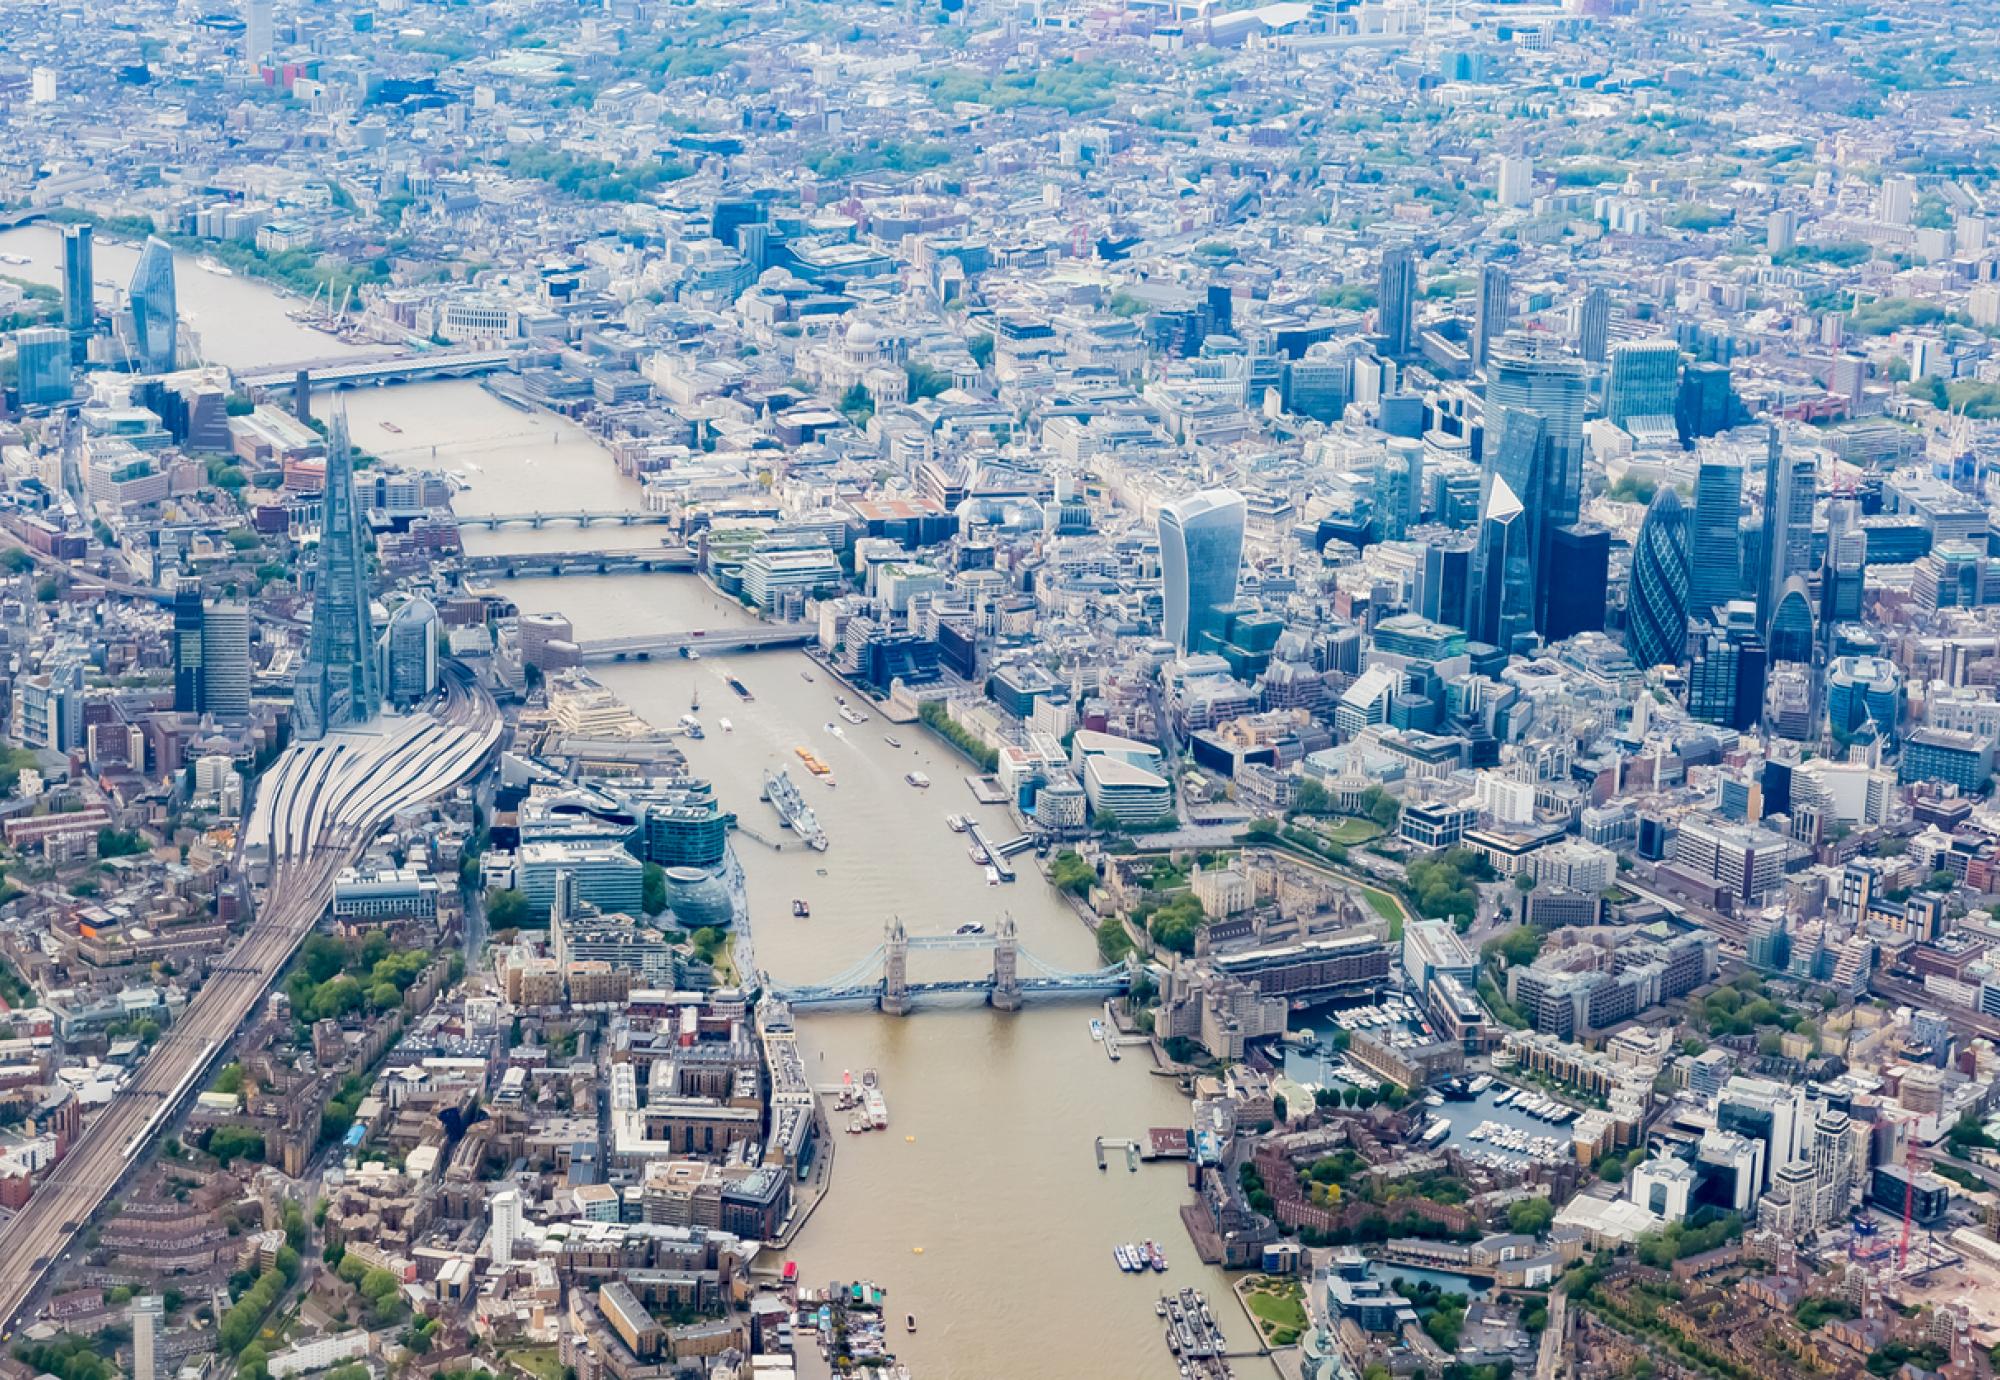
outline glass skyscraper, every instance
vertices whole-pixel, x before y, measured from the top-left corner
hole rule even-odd
[[[1377,538],[1384,541],[1402,541],[1421,516],[1423,468],[1423,447],[1421,442],[1404,438],[1391,438],[1383,454],[1378,457],[1374,478],[1373,513]]]
[[[1483,367],[1488,365],[1490,350],[1496,339],[1506,330],[1511,314],[1511,276],[1502,265],[1490,263],[1482,265],[1478,297],[1476,301],[1473,340],[1473,356],[1475,365]]]
[[[134,367],[142,373],[169,373],[176,368],[178,318],[172,248],[156,237],[149,237],[141,254],[129,286],[129,301],[135,338],[131,343]]]
[[[202,629],[201,712],[226,721],[239,721],[249,718],[251,685],[249,606],[242,603],[210,603],[205,610]]]
[[[202,685],[204,606],[199,584],[187,583],[177,587],[173,600],[175,711],[183,713],[199,713],[202,706]]]
[[[83,223],[66,226],[63,232],[64,265],[63,272],[63,322],[69,336],[71,365],[85,364],[95,324],[93,275],[94,269],[92,225]]]
[[[1551,569],[1544,634],[1550,642],[1561,641],[1587,631],[1601,631],[1604,627],[1609,563],[1609,532],[1577,523],[1555,528],[1549,546]]]
[[[1791,577],[1805,575],[1811,567],[1812,516],[1816,490],[1816,466],[1810,456],[1785,457],[1779,429],[1773,424],[1768,433],[1758,606],[1759,624],[1765,630],[1774,660],[1802,660],[1783,655],[1769,626]]]
[[[1385,247],[1381,257],[1378,293],[1378,330],[1383,339],[1385,353],[1393,359],[1410,353],[1415,341],[1414,316],[1417,293],[1416,255],[1413,245],[1400,240]]]
[[[1434,531],[1425,541],[1422,567],[1418,579],[1418,611],[1429,621],[1463,629],[1469,628],[1468,605],[1477,537],[1458,533],[1438,533]]]
[[[1550,545],[1553,529],[1574,523],[1580,513],[1584,418],[1587,401],[1588,366],[1553,339],[1516,334],[1494,343],[1485,394],[1487,468],[1504,476],[1527,510],[1533,529],[1534,557],[1533,612],[1537,628],[1546,631]],[[1528,455],[1530,432],[1502,414],[1510,412],[1530,414],[1541,422]]]
[[[1663,664],[1681,665],[1686,655],[1691,564],[1686,514],[1676,489],[1662,485],[1647,510],[1633,552],[1627,606],[1627,651],[1641,669]]]
[[[1715,610],[1738,598],[1741,591],[1741,551],[1740,518],[1743,471],[1740,465],[1724,458],[1704,458],[1698,467],[1691,546],[1693,568],[1690,591],[1690,610],[1696,620],[1711,621],[1716,617]]]
[[[1680,350],[1673,339],[1620,342],[1609,349],[1609,373],[1606,391],[1606,417],[1615,425],[1624,426],[1630,419],[1642,417],[1672,418],[1678,390]]]
[[[1786,581],[1766,632],[1771,658],[1775,661],[1806,663],[1812,661],[1815,637],[1811,600],[1805,578],[1801,575],[1791,575]]]
[[[1834,640],[1834,629],[1844,623],[1858,622],[1861,617],[1867,568],[1868,534],[1859,526],[1859,504],[1851,498],[1830,503],[1827,544],[1821,570],[1820,636],[1830,647]]]
[[[1728,365],[1709,362],[1694,362],[1685,367],[1678,387],[1674,412],[1679,437],[1683,445],[1691,445],[1695,439],[1714,435],[1732,425],[1738,411]]]
[[[1242,496],[1231,490],[1214,488],[1162,504],[1158,519],[1163,575],[1163,635],[1184,651],[1200,648],[1203,634],[1222,633],[1226,610],[1234,602],[1241,562],[1247,506]]]
[[[1688,710],[1690,717],[1743,731],[1754,727],[1761,720],[1768,669],[1768,654],[1755,628],[1754,606],[1747,601],[1737,601],[1718,609],[1720,627],[1696,619],[1688,675]]]
[[[396,708],[407,709],[434,692],[438,683],[438,612],[430,600],[419,596],[403,604],[392,616],[380,644],[380,680],[386,700]]]
[[[292,718],[296,738],[318,739],[330,731],[365,723],[374,717],[379,697],[361,512],[355,498],[352,457],[344,414],[337,414],[332,422],[327,456],[318,561],[314,585],[314,613],[307,658],[297,677]]]
[[[1496,474],[1491,481],[1480,526],[1480,543],[1474,574],[1472,633],[1475,638],[1511,653],[1518,638],[1533,632],[1534,529],[1523,504],[1506,479]]]
[[[20,404],[25,407],[48,406],[68,401],[72,394],[71,338],[66,330],[51,326],[21,329],[15,334],[18,356],[18,389]]]
[[[1580,314],[1578,344],[1580,353],[1584,359],[1592,363],[1603,363],[1606,359],[1611,305],[1609,291],[1602,284],[1593,286],[1584,298]]]

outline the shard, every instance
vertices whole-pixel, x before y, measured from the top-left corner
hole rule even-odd
[[[314,614],[307,659],[296,681],[293,714],[294,735],[300,739],[317,739],[332,731],[364,724],[374,716],[379,701],[365,549],[359,509],[355,499],[352,455],[343,413],[332,420],[327,457],[318,563],[314,586]]]

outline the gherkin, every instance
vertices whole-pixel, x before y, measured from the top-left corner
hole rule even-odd
[[[1691,577],[1690,540],[1686,513],[1676,489],[1662,486],[1648,508],[1633,552],[1627,608],[1627,649],[1636,664],[1642,668],[1682,662],[1685,658]]]

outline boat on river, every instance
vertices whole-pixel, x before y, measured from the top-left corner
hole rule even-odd
[[[767,772],[764,779],[765,797],[777,811],[786,826],[817,851],[826,851],[828,840],[813,811],[805,802],[785,771],[781,769],[775,772]]]

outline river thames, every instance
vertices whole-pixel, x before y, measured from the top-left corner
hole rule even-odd
[[[1140,1137],[1149,1126],[1185,1126],[1187,1099],[1137,1048],[1113,1064],[1087,1032],[1094,1004],[1070,1001],[1004,1015],[980,1006],[925,1008],[903,1019],[862,1011],[805,1015],[799,1032],[816,1083],[876,1069],[891,1111],[888,1132],[839,1137],[830,1192],[792,1249],[806,1280],[870,1278],[889,1288],[892,1313],[915,1313],[920,1330],[893,1340],[920,1380],[988,1380],[997,1376],[1158,1377],[1176,1374],[1153,1309],[1157,1285],[1202,1287],[1236,1348],[1255,1345],[1222,1272],[1199,1265],[1177,1213],[1188,1197],[1180,1164],[1096,1169],[1093,1137]],[[771,847],[739,834],[759,963],[780,984],[821,981],[846,971],[880,943],[885,923],[898,916],[912,933],[947,933],[963,923],[1015,919],[1023,952],[1061,971],[1099,966],[1092,935],[1025,857],[1016,884],[992,887],[944,816],[974,813],[1000,838],[1012,836],[1002,809],[979,806],[962,781],[969,767],[918,725],[846,724],[836,716],[839,688],[797,651],[598,667],[600,679],[655,725],[673,725],[698,696],[707,739],[682,742],[691,765],[755,834],[783,838],[775,813],[758,798],[763,771],[788,765],[832,840],[826,854]],[[509,407],[470,381],[365,389],[341,396],[356,444],[390,462],[462,472],[470,486],[455,503],[461,513],[641,507],[641,492],[583,427]],[[496,586],[524,612],[562,612],[581,638],[749,622],[749,616],[688,575],[626,576],[505,581]],[[350,347],[285,317],[287,301],[259,283],[205,273],[183,255],[178,278],[181,306],[201,335],[203,357],[242,369],[343,354]],[[553,526],[466,532],[471,552],[657,547],[661,528]],[[0,273],[57,282],[59,237],[45,226],[0,233],[0,250],[32,257]],[[1173,1265],[1163,1278],[1121,1275],[1111,1255],[1114,1243],[1156,1239]],[[977,951],[912,958],[911,979],[978,976],[991,959]],[[99,243],[96,277],[121,283],[130,275],[132,249]],[[803,744],[833,767],[834,789],[801,771],[794,749]],[[754,694],[744,703],[726,685],[732,674]],[[929,775],[929,790],[905,783],[912,769]],[[793,918],[792,900],[809,901],[811,918]],[[1240,1374],[1269,1374],[1265,1362],[1247,1361]]]

